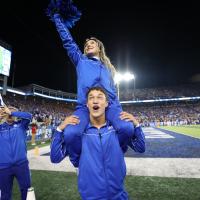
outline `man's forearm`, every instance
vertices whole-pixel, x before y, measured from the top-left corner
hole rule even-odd
[[[62,161],[68,154],[68,151],[64,143],[63,137],[63,133],[58,131],[55,131],[51,144],[50,158],[52,163],[58,163]]]
[[[27,112],[14,111],[16,112],[11,112],[11,116],[18,117],[16,118],[26,119],[31,121],[32,117],[32,114]]]
[[[135,152],[139,152],[141,153],[145,152],[145,136],[143,132],[141,127],[137,127],[136,129],[135,127],[134,134],[135,137],[131,139],[130,143],[129,141],[129,145]]]

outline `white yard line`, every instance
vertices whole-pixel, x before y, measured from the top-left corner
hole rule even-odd
[[[127,167],[127,175],[146,176],[171,177],[175,177],[196,178],[200,178],[200,158],[132,158],[126,157],[125,159]],[[41,156],[41,155],[49,152],[50,150],[48,145],[47,147],[43,147],[39,149],[40,155],[34,155],[35,151],[33,150],[28,151],[28,156],[30,167],[30,169],[41,170],[57,171],[72,172],[76,172],[75,168],[73,167],[68,158],[68,157],[58,164],[51,163],[49,156]]]

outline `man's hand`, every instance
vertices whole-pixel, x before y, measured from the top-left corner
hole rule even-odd
[[[1,120],[7,117],[9,115],[4,112],[0,112],[0,120]]]
[[[11,114],[11,113],[10,109],[6,106],[1,106],[0,109],[0,119],[2,119]]]
[[[0,106],[0,114],[4,113],[4,106]]]
[[[80,121],[78,117],[74,115],[72,115],[65,118],[65,120],[57,127],[62,131],[63,131],[67,125],[72,124],[70,125],[75,125],[79,124]]]
[[[122,120],[129,121],[133,122],[134,126],[138,126],[139,124],[139,123],[133,115],[129,113],[125,112],[121,112],[120,115],[120,119]]]
[[[6,106],[4,106],[4,112],[9,115],[11,115],[11,110]]]

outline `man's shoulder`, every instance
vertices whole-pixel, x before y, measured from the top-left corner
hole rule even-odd
[[[20,127],[20,126],[19,122],[15,122],[9,125],[8,123],[4,122],[4,123],[0,125],[0,131],[5,131],[11,128],[16,128]]]

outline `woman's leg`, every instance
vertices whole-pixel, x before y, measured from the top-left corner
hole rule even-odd
[[[128,122],[120,119],[120,114],[122,111],[122,109],[120,105],[111,105],[107,108],[106,115],[106,119],[112,124],[113,128],[117,131],[120,144],[121,145],[127,144],[129,139],[134,136],[134,127],[132,122]]]
[[[79,117],[80,123],[76,125],[68,125],[64,130],[64,135],[65,145],[67,146],[69,153],[69,157],[72,163],[75,167],[77,167],[77,163],[81,152],[82,144],[81,138],[82,134],[85,130],[85,129],[89,122],[89,114],[87,106],[79,108],[72,114]]]
[[[76,109],[76,111],[72,114],[74,115],[78,117],[79,117],[80,122],[78,123],[80,124],[74,125],[68,125],[64,130],[64,136],[65,142],[67,145],[71,143],[77,136],[81,136],[89,122],[89,114],[88,109],[85,105],[85,107],[83,107]]]

